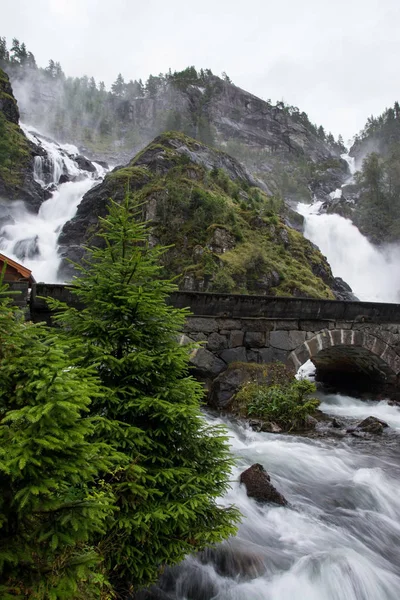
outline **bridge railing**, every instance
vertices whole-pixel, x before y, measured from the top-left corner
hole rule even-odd
[[[301,319],[306,320],[343,320],[350,321],[359,320],[377,322],[385,322],[400,323],[400,304],[327,300],[304,298],[260,296],[191,292],[175,292],[170,297],[171,304],[179,308],[188,307],[195,316],[237,318]],[[72,305],[78,306],[77,298],[72,294],[70,287],[63,284],[49,284],[37,283],[32,290],[30,300],[30,307],[32,318],[39,318],[50,313],[45,297],[49,297],[58,299]]]

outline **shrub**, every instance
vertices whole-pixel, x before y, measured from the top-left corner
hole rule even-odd
[[[264,385],[260,385],[254,382],[250,382],[244,385],[238,393],[235,400],[240,408],[242,416],[256,418],[277,423],[286,430],[301,428],[305,423],[307,416],[313,413],[319,405],[318,399],[308,397],[317,390],[314,384],[307,380],[302,380],[284,384]]]

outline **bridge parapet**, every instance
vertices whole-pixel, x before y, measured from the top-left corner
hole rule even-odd
[[[301,298],[287,298],[182,292],[175,292],[170,297],[170,303],[178,308],[188,307],[193,314],[186,321],[181,343],[191,340],[203,342],[203,347],[193,353],[192,362],[200,376],[206,379],[212,379],[234,362],[253,362],[257,363],[282,362],[297,368],[310,358],[321,372],[352,368],[367,375],[374,374],[398,387],[398,380],[400,376],[400,305],[365,302],[347,302]],[[79,307],[70,287],[60,284],[36,284],[31,294],[30,303],[31,319],[51,321],[51,312],[45,300],[48,296]]]

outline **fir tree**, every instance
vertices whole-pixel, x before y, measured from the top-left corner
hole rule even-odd
[[[113,489],[119,509],[116,519],[110,519],[107,534],[100,542],[106,553],[106,562],[116,589],[135,587],[154,581],[163,566],[179,562],[190,552],[197,551],[222,540],[234,533],[238,512],[234,507],[224,508],[218,505],[218,499],[226,490],[232,464],[224,432],[219,427],[209,427],[200,413],[200,402],[203,395],[202,386],[188,374],[189,350],[177,341],[188,312],[170,307],[165,300],[177,287],[163,278],[159,260],[165,248],[149,246],[147,226],[134,220],[128,197],[122,206],[110,201],[109,215],[100,221],[100,236],[104,243],[103,248],[92,248],[79,278],[74,280],[73,292],[86,308],[79,310],[52,302],[53,307],[60,311],[58,323],[64,326],[67,334],[86,344],[86,356],[83,366],[97,364],[99,374],[107,391],[93,406],[96,415],[108,415],[110,430],[99,428],[99,439],[112,443],[129,458],[130,466],[113,479]]]
[[[119,464],[123,457],[115,455],[106,444],[92,440],[96,422],[87,416],[90,401],[100,394],[100,387],[91,369],[74,364],[69,359],[69,344],[59,338],[42,325],[27,324],[14,314],[1,285],[0,312],[0,596],[3,600],[29,597],[38,600],[67,600],[85,597],[92,598],[99,597],[104,582],[98,554],[89,541],[104,531],[106,517],[110,518],[114,511],[113,497],[107,484],[93,485],[100,471],[109,473],[113,468],[112,456]]]
[[[119,73],[117,78],[115,82],[111,85],[111,91],[118,97],[122,97],[124,94],[125,88],[125,84],[124,79],[121,73]]]

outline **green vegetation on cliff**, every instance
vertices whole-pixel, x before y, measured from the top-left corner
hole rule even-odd
[[[0,68],[0,178],[6,186],[17,186],[21,184],[23,180],[25,170],[29,161],[30,155],[30,151],[28,141],[18,125],[18,111],[15,99],[12,94],[11,88],[8,78],[4,72]]]
[[[204,146],[180,133],[169,132],[162,135],[131,161],[129,166],[116,170],[106,177],[104,185],[109,195],[122,197],[127,186],[135,192],[135,201],[143,208],[143,216],[151,221],[153,238],[165,246],[172,246],[162,259],[169,276],[183,275],[179,286],[185,289],[237,293],[296,295],[325,298],[334,297],[328,285],[332,279],[329,267],[321,253],[299,233],[286,225],[280,213],[283,209],[283,202],[277,197],[269,196],[244,177],[233,178],[223,167],[225,161],[238,165],[229,156]],[[221,168],[208,169],[199,162],[202,156],[205,161],[220,161]]]
[[[400,106],[396,101],[394,107],[386,110],[383,114],[376,118],[370,117],[363,131],[357,139],[351,151],[356,158],[365,156],[353,190],[359,197],[352,217],[355,223],[366,236],[373,242],[377,244],[393,242],[400,240]]]

